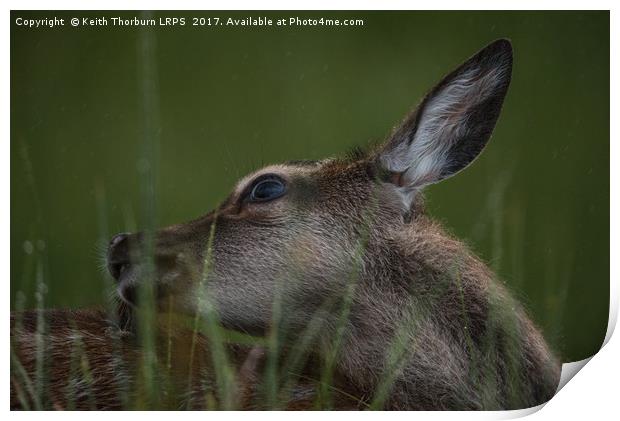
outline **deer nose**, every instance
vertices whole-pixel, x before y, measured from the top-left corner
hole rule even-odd
[[[107,264],[108,270],[113,278],[118,281],[123,273],[131,265],[129,249],[129,233],[121,233],[114,236],[109,243],[107,257]]]

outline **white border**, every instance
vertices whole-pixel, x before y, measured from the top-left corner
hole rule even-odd
[[[10,24],[10,10],[140,10],[144,9],[165,10],[260,10],[412,10],[611,10],[611,75],[617,75],[619,70],[617,51],[613,48],[618,46],[619,36],[615,6],[618,2],[591,0],[587,2],[569,1],[560,2],[523,0],[518,2],[478,1],[459,2],[455,1],[412,2],[404,0],[362,1],[343,1],[327,0],[287,2],[270,0],[225,2],[176,0],[172,2],[138,0],[130,3],[117,0],[103,1],[18,1],[10,0],[4,16],[2,38],[4,64],[0,69],[5,88],[1,114],[4,135],[0,165],[2,196],[6,201],[10,202],[10,80],[9,76]],[[620,346],[618,339],[611,336],[616,324],[618,308],[618,267],[610,265],[610,317],[604,348],[588,362],[588,368],[562,390],[546,406],[544,410],[535,412],[542,407],[517,411],[470,413],[465,412],[437,413],[390,413],[390,417],[418,417],[438,419],[500,419],[521,417],[536,412],[533,417],[580,419],[591,417],[608,419],[609,415],[618,413],[617,387],[618,383]],[[2,229],[1,254],[5,276],[5,305],[9,308],[10,286],[10,204],[0,206]],[[619,261],[618,244],[619,225],[613,218],[618,215],[618,168],[611,164],[611,216],[610,226],[611,242],[610,246],[611,262]],[[611,162],[618,162],[618,92],[617,78],[611,77],[611,139],[616,139],[610,144]],[[6,403],[5,409],[9,407],[9,348],[7,340],[2,350],[6,376],[2,388]],[[145,416],[154,419],[165,419],[171,415],[167,412],[127,412],[114,415],[133,418]],[[381,416],[386,414],[362,412],[358,413],[320,413],[321,417],[350,417],[361,418]],[[251,414],[254,419],[270,419],[291,416],[284,413],[259,412]],[[221,419],[236,419],[240,414],[231,412],[207,415]],[[45,413],[45,417],[82,417],[82,414]],[[40,417],[38,413],[14,413],[10,416],[17,418]],[[313,417],[319,415],[310,411],[293,415],[300,418]],[[190,418],[205,417],[204,413],[193,412],[182,415]],[[108,413],[98,412],[87,415],[94,418],[109,417]],[[4,338],[8,337],[9,324],[7,316],[5,322]],[[579,362],[566,367],[574,371]],[[563,377],[568,372],[563,369]]]

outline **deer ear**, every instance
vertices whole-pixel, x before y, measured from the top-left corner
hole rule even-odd
[[[378,161],[383,173],[387,173],[389,180],[398,186],[405,202],[409,206],[416,191],[429,184],[435,183],[452,175],[464,168],[478,156],[488,141],[496,122],[511,79],[512,61],[512,49],[509,41],[502,39],[492,43],[480,51],[447,76],[425,96],[421,103],[392,134],[389,139],[379,152]]]

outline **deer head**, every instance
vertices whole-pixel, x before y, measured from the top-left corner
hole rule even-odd
[[[328,299],[341,296],[356,265],[367,272],[372,267],[388,278],[396,276],[389,244],[407,232],[409,224],[415,224],[417,214],[422,213],[421,194],[424,187],[450,177],[470,164],[484,148],[496,123],[511,78],[512,52],[509,41],[499,40],[486,47],[441,80],[393,132],[385,144],[369,152],[342,159],[328,159],[320,161],[294,161],[265,167],[240,180],[226,200],[214,211],[191,222],[162,229],[153,236],[154,283],[158,298],[174,296],[176,308],[191,313],[197,311],[198,301],[208,295],[216,306],[222,322],[230,326],[252,332],[262,332],[270,323],[274,297],[277,292],[286,304],[291,324],[302,323]],[[108,255],[109,271],[118,282],[120,297],[133,304],[137,301],[135,287],[145,280],[143,248],[146,234],[118,234],[111,241]]]

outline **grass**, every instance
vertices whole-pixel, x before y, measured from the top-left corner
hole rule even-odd
[[[294,396],[296,387],[301,383],[313,385],[314,397],[311,407],[315,409],[334,409],[334,394],[348,399],[361,409],[381,410],[388,402],[392,391],[418,346],[416,333],[422,325],[433,317],[433,300],[442,299],[455,279],[460,298],[465,344],[471,363],[469,376],[475,384],[486,406],[493,407],[498,399],[497,372],[485,370],[484,358],[496,358],[494,333],[501,329],[506,335],[508,390],[509,399],[518,402],[520,392],[517,380],[521,369],[520,333],[514,316],[505,307],[507,302],[500,292],[490,291],[489,333],[478,347],[468,333],[470,328],[457,260],[453,275],[440,280],[428,295],[432,302],[421,303],[413,296],[400,326],[396,326],[392,341],[386,345],[386,357],[373,396],[355,397],[337,386],[334,376],[350,327],[350,317],[376,206],[376,197],[369,205],[350,264],[349,274],[340,295],[329,297],[319,306],[302,331],[291,333],[286,325],[287,308],[283,299],[287,284],[294,283],[294,279],[276,279],[271,312],[271,325],[265,337],[256,337],[225,328],[221,325],[214,300],[210,292],[209,281],[213,263],[213,246],[217,223],[217,216],[210,228],[198,291],[196,312],[188,319],[175,314],[172,296],[168,297],[166,314],[163,319],[159,313],[153,283],[147,280],[155,277],[154,234],[157,225],[153,165],[147,165],[143,174],[143,226],[146,282],[140,282],[139,295],[140,306],[135,312],[140,353],[138,370],[133,370],[124,353],[125,344],[119,334],[114,336],[114,359],[120,374],[115,377],[115,392],[121,407],[128,409],[238,409],[249,403],[243,395],[243,382],[255,382],[251,405],[263,409],[284,409]],[[11,354],[12,381],[18,401],[24,409],[58,409],[58,402],[52,402],[46,393],[49,377],[46,350],[47,329],[44,313],[38,312],[35,340],[36,362],[33,376],[24,368],[13,348]],[[96,393],[91,389],[98,380],[93,374],[91,360],[78,333],[73,338],[69,379],[62,408],[75,409],[77,391],[89,398],[81,407],[98,408]],[[179,329],[187,329],[192,334],[187,356],[187,377],[180,387],[174,380],[178,351],[175,347],[175,332]],[[245,377],[230,351],[232,345],[251,350],[265,350],[265,366],[250,368],[251,379]],[[44,256],[36,252],[31,263],[36,268],[23,273],[34,273],[37,286],[36,299],[37,309],[45,308]],[[98,189],[100,236],[108,237],[103,186]],[[316,354],[317,346],[321,349],[320,371],[313,374],[304,373],[304,367]],[[111,303],[107,311],[112,320],[116,316],[115,305]],[[495,209],[501,207],[501,197],[490,201]],[[209,342],[208,358],[204,352],[204,337]],[[155,161],[157,154],[152,149],[147,155]],[[159,331],[162,325],[165,332],[163,339]],[[492,226],[496,230],[502,227],[495,222]],[[126,376],[135,376],[130,382]]]
[[[350,268],[341,295],[328,297],[317,309],[301,331],[291,332],[286,324],[287,307],[284,299],[286,284],[295,279],[277,279],[271,310],[271,325],[266,337],[254,337],[222,326],[209,285],[217,220],[211,225],[198,289],[197,308],[190,320],[175,315],[172,296],[168,298],[167,311],[163,320],[160,316],[152,280],[156,271],[154,259],[155,233],[158,226],[156,192],[159,156],[158,87],[154,63],[155,43],[152,33],[144,31],[138,48],[143,97],[144,135],[141,161],[139,166],[142,208],[136,223],[131,209],[126,211],[127,224],[131,230],[136,226],[144,233],[145,279],[139,286],[139,307],[135,312],[138,334],[136,348],[140,350],[137,370],[126,357],[126,343],[120,335],[114,335],[114,363],[118,370],[112,382],[119,406],[126,409],[238,409],[249,402],[243,394],[243,382],[257,382],[251,391],[257,394],[250,403],[262,409],[284,409],[291,400],[299,384],[311,384],[315,393],[311,407],[315,409],[334,409],[336,395],[345,397],[362,409],[380,410],[384,408],[396,383],[419,346],[416,335],[421,326],[433,317],[431,304],[421,305],[413,296],[400,326],[395,326],[392,340],[385,344],[386,351],[373,396],[354,396],[338,387],[335,377],[351,325],[350,319],[377,200],[371,202],[350,262]],[[455,277],[460,295],[465,344],[471,363],[470,377],[491,407],[497,400],[497,373],[482,370],[483,357],[494,358],[495,340],[493,333],[500,329],[506,331],[508,390],[510,399],[518,401],[519,385],[509,382],[519,378],[521,351],[517,324],[498,293],[490,291],[491,328],[482,347],[478,347],[469,335],[469,324],[461,279],[458,272]],[[50,380],[46,322],[43,311],[38,313],[35,341],[35,363],[34,374],[26,370],[13,346],[11,350],[12,385],[23,409],[56,409],[60,403],[52,401],[46,392]],[[87,397],[86,408],[98,408],[94,385],[103,380],[94,373],[93,362],[76,327],[69,364],[69,381],[65,389],[63,409],[77,408],[77,392]],[[502,178],[489,198],[489,213],[498,216],[493,219],[492,232],[495,249],[494,264],[499,265],[503,255],[502,223],[499,214],[507,181]],[[38,251],[23,272],[25,277],[34,275],[37,288],[36,309],[45,309],[45,254]],[[266,357],[264,368],[259,364],[239,367],[230,346],[239,346],[251,352],[264,350]],[[96,184],[96,192],[100,241],[109,237],[105,209],[105,190],[103,184]],[[175,332],[180,329],[191,331],[186,367],[178,368]],[[317,347],[321,350],[320,371],[308,375],[303,368],[317,355]],[[449,287],[448,279],[443,279],[430,294],[434,299],[440,299]],[[188,374],[180,385],[175,380],[175,370]],[[112,303],[107,312],[113,323],[117,313]],[[35,193],[32,167],[27,165],[33,189]],[[204,338],[209,342],[208,353],[204,353]],[[482,223],[474,228],[479,232],[485,231]],[[163,342],[159,331],[163,323]],[[104,287],[107,296],[114,292]],[[17,321],[15,331],[21,330]]]
[[[203,331],[209,341],[211,354],[213,359],[213,366],[215,370],[215,378],[217,385],[217,389],[222,409],[233,409],[235,398],[235,382],[232,368],[230,366],[224,344],[215,303],[213,297],[208,293],[209,289],[208,281],[212,265],[213,243],[215,230],[217,222],[217,216],[211,226],[207,243],[203,269],[199,289],[198,306],[195,314],[191,348],[190,350],[189,383],[188,388],[192,387],[191,381],[194,369],[193,364],[197,336],[199,332],[199,323],[203,317],[206,322],[206,327]],[[203,291],[207,292],[204,294],[200,293]]]
[[[273,327],[266,338],[260,338],[225,329],[220,324],[213,300],[208,293],[199,295],[197,310],[191,321],[185,323],[192,333],[188,362],[187,393],[195,389],[195,384],[210,380],[199,378],[206,374],[195,369],[199,337],[208,338],[213,373],[206,373],[208,377],[214,375],[215,386],[213,390],[206,388],[201,403],[210,409],[237,409],[239,404],[237,393],[239,372],[232,366],[226,346],[233,344],[253,348],[259,347],[269,349],[264,379],[257,388],[264,393],[264,408],[281,409],[285,407],[298,381],[302,380],[317,384],[317,397],[314,408],[329,409],[333,407],[332,393],[348,394],[332,384],[332,376],[345,334],[362,257],[365,251],[368,229],[364,228],[351,262],[351,270],[342,297],[331,297],[320,307],[285,355],[279,355],[284,339],[279,336],[285,331],[279,329],[281,318],[281,289],[276,290],[272,313]],[[124,376],[118,376],[117,397],[123,408],[131,409],[148,409],[161,408],[167,403],[164,394],[180,392],[172,389],[168,377],[160,373],[169,373],[172,368],[172,331],[184,322],[169,311],[166,319],[166,351],[163,359],[158,352],[156,325],[160,319],[157,313],[152,282],[141,282],[139,290],[140,307],[134,312],[138,325],[138,342],[141,353],[139,368],[132,383],[134,391],[128,390],[128,385],[121,382]],[[44,409],[59,408],[59,403],[46,400],[46,383],[49,358],[45,341],[47,334],[44,312],[38,312],[36,334],[36,366],[33,380],[21,364],[16,353],[12,353],[12,370],[19,401],[24,409]],[[91,369],[90,355],[85,351],[83,340],[76,327],[73,334],[69,371],[69,381],[65,388],[64,409],[75,409],[77,392],[88,397],[87,408],[96,409],[95,391],[90,390],[95,381]],[[319,379],[303,376],[302,370],[326,326],[327,316],[335,311],[338,316],[332,329],[334,333]],[[213,240],[217,222],[211,225],[205,256],[203,273],[199,287],[200,291],[209,291],[208,282],[211,265]],[[36,295],[38,309],[44,309],[45,282],[42,273],[42,266],[39,260],[37,274],[38,291]],[[130,371],[122,352],[123,342],[115,334],[115,360],[120,370]],[[154,276],[154,263],[151,257],[146,264],[146,277]],[[153,236],[147,236],[145,255],[153,252]],[[194,409],[193,395],[189,393],[184,409]],[[114,319],[116,312],[112,303],[107,313]],[[364,402],[359,402],[362,407],[367,406]]]
[[[17,397],[20,407],[26,410],[34,409],[40,411],[43,407],[40,400],[40,396],[35,389],[28,373],[21,363],[15,351],[13,346],[11,346],[11,366],[12,380],[12,384],[16,391]]]
[[[396,326],[392,341],[386,345],[386,359],[373,396],[356,397],[338,387],[333,377],[350,327],[350,318],[359,277],[367,247],[374,206],[369,206],[369,212],[351,259],[349,273],[341,295],[329,297],[319,306],[302,331],[291,333],[285,323],[288,309],[283,301],[286,283],[294,283],[293,279],[277,279],[271,313],[271,326],[265,337],[256,337],[225,328],[221,325],[214,300],[210,293],[209,281],[213,263],[213,245],[218,217],[210,228],[200,282],[197,309],[192,317],[180,317],[174,313],[172,297],[168,297],[166,317],[159,315],[152,282],[140,282],[140,307],[136,312],[140,353],[139,370],[133,372],[124,354],[125,344],[119,336],[115,336],[115,359],[120,372],[133,373],[134,379],[128,382],[122,374],[115,379],[117,397],[121,407],[129,409],[238,409],[249,403],[241,392],[243,382],[253,381],[251,406],[263,409],[284,409],[295,394],[295,389],[300,383],[313,385],[314,397],[311,407],[315,409],[334,409],[334,394],[348,399],[362,409],[381,410],[388,402],[392,391],[418,346],[416,333],[422,325],[433,317],[433,302],[421,303],[413,296],[400,326]],[[485,370],[484,360],[498,357],[493,353],[497,345],[494,333],[500,330],[506,333],[507,391],[510,401],[518,402],[520,393],[518,380],[521,367],[520,331],[514,315],[505,308],[514,304],[500,292],[491,290],[489,294],[490,314],[488,323],[491,327],[482,345],[476,345],[468,333],[470,328],[461,278],[455,261],[455,274],[440,280],[428,295],[433,300],[442,299],[455,279],[460,298],[465,344],[471,359],[470,374],[486,406],[493,407],[498,399],[497,372]],[[46,395],[49,378],[46,351],[47,328],[44,313],[39,311],[35,336],[36,361],[34,373],[28,373],[12,346],[11,359],[12,384],[23,409],[53,409],[59,406]],[[76,392],[89,397],[79,408],[98,408],[96,393],[90,389],[99,379],[93,376],[91,361],[80,336],[77,332],[73,338],[69,382],[66,387],[64,409],[77,408]],[[178,351],[175,347],[175,333],[179,328],[191,332],[185,383],[179,387],[174,381]],[[266,351],[265,365],[251,368],[252,379],[246,378],[230,351],[233,346]],[[45,281],[42,256],[36,255],[34,261],[37,286],[36,300],[38,309],[45,308]],[[304,367],[316,354],[317,347],[321,348],[320,370],[314,374],[304,373]],[[156,268],[152,257],[147,263],[146,277],[152,277]],[[154,248],[152,234],[145,247],[152,256]],[[209,341],[209,361],[205,361],[204,338]],[[163,338],[158,332],[162,325],[165,332]],[[107,312],[114,314],[112,305]],[[19,319],[15,329],[19,332]]]

